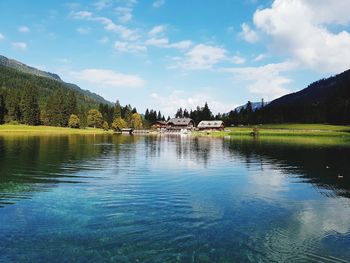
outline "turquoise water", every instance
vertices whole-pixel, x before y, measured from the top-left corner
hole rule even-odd
[[[187,136],[102,136],[14,136],[0,137],[0,262],[338,262],[350,262],[350,148],[345,147],[307,146],[249,140],[194,138]]]

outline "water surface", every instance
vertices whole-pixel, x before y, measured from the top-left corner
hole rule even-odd
[[[70,136],[10,136],[0,137],[0,262],[242,262],[350,262],[350,146],[310,146],[272,141],[244,140],[217,138],[193,138],[189,136],[121,136],[115,135],[83,136],[74,135]]]

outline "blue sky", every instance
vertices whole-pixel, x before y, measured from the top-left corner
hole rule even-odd
[[[0,0],[0,54],[38,68],[59,74],[63,80],[77,84],[81,87],[97,93],[112,101],[120,100],[122,104],[130,103],[142,112],[148,107],[172,115],[178,107],[194,108],[207,101],[214,112],[225,112],[248,101],[270,100],[290,92],[303,88],[315,80],[335,74],[350,68],[350,15],[350,0],[205,0],[108,0],[72,1],[52,0],[48,1]]]

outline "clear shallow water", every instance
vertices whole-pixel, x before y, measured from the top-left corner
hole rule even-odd
[[[316,147],[248,140],[211,139],[174,136],[155,137],[123,136],[82,136],[0,137],[0,262],[237,262],[350,262],[350,147]],[[342,174],[344,178],[338,180],[338,174]]]

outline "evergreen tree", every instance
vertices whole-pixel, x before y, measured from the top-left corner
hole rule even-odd
[[[128,123],[129,127],[131,123],[132,110],[131,105],[127,105],[126,107],[125,105],[124,112],[124,120]]]
[[[3,124],[4,123],[5,111],[5,106],[4,97],[1,93],[0,95],[0,124]]]
[[[38,101],[38,93],[36,88],[30,86],[26,86],[23,91],[21,99],[21,110],[23,113],[23,120],[25,124],[32,125],[38,125],[40,122],[40,111]]]
[[[121,106],[119,102],[119,100],[117,100],[114,107],[114,114],[113,119],[120,118],[122,117]]]
[[[146,120],[149,120],[149,113],[150,115],[148,107],[145,112],[145,116],[144,116]]]
[[[64,127],[68,125],[68,121],[71,114],[73,114],[76,109],[76,101],[75,97],[71,99],[68,99],[65,90],[61,89],[57,89],[59,90],[54,91],[47,101],[45,109],[46,114],[48,115],[49,123],[50,125]]]
[[[21,97],[19,91],[16,89],[11,89],[9,90],[8,90],[5,103],[6,103],[6,108],[9,122],[10,121],[21,121],[22,117],[20,102],[21,104]]]
[[[201,122],[203,120],[212,120],[213,118],[213,116],[211,110],[210,110],[208,105],[206,101],[205,104],[202,110]]]

